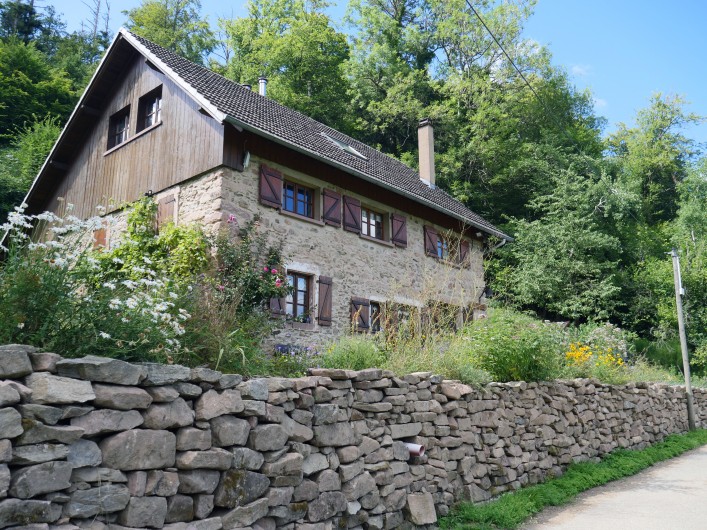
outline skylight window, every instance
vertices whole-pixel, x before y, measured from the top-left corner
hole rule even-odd
[[[364,160],[367,160],[367,157],[361,153],[351,146],[343,142],[331,137],[322,131],[321,135],[326,138],[339,148],[348,153],[358,157]]]

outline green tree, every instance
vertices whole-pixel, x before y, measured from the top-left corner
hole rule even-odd
[[[47,114],[64,119],[75,105],[76,94],[71,88],[71,82],[64,71],[54,68],[49,59],[32,43],[26,44],[16,39],[0,40],[0,142],[7,143],[13,131],[22,124],[34,121],[33,116],[43,116]]]
[[[57,116],[47,116],[42,119],[36,119],[26,125],[18,131],[10,146],[0,148],[0,223],[4,222],[8,213],[15,206],[19,205],[60,133]]]
[[[126,26],[129,30],[162,46],[192,61],[203,64],[217,43],[207,21],[200,18],[199,12],[201,8],[201,0],[144,0],[140,6],[123,12],[128,18]]]
[[[321,11],[325,4],[314,2],[308,6],[302,0],[251,0],[248,5],[249,15],[243,18],[221,21],[232,51],[225,75],[239,82],[256,85],[260,75],[268,78],[268,95],[277,101],[338,129],[348,130],[347,107],[341,99],[349,87],[341,65],[347,60],[349,51],[345,35],[336,31],[332,26],[330,18]]]

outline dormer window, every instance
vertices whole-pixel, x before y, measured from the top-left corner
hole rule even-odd
[[[157,124],[161,122],[162,96],[162,86],[160,86],[140,98],[138,109],[138,123],[137,132],[141,131]]]
[[[130,106],[127,106],[111,116],[109,122],[108,145],[107,144],[108,149],[115,147],[127,141],[129,133],[129,128]]]

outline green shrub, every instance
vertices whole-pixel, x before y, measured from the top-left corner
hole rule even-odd
[[[489,311],[489,318],[473,322],[465,331],[471,363],[476,367],[485,370],[497,381],[501,382],[522,380],[529,381],[551,380],[559,376],[563,338],[561,330],[552,324],[545,324],[526,315],[505,309],[496,308]]]
[[[381,368],[385,367],[387,359],[385,353],[377,343],[374,337],[364,335],[360,336],[349,336],[343,337],[337,341],[330,344],[319,358],[319,363],[322,368],[337,368],[355,370],[359,370],[376,367]]]

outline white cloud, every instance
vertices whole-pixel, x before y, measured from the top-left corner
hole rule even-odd
[[[600,98],[594,98],[594,107],[597,109],[602,109],[607,107],[608,106],[608,102],[604,99]]]
[[[591,66],[589,65],[582,65],[576,64],[578,65],[573,65],[571,68],[571,73],[576,76],[583,77],[584,77],[590,74],[591,70]]]

